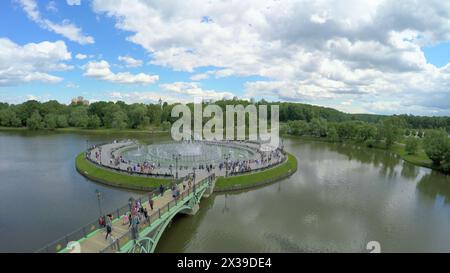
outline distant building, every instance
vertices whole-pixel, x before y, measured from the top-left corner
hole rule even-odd
[[[71,102],[73,104],[78,104],[89,105],[89,101],[84,99],[82,96],[78,96],[78,97],[72,99]]]

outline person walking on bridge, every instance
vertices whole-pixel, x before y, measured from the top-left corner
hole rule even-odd
[[[110,214],[108,215],[107,215],[105,220],[106,226],[106,233],[105,240],[107,240],[109,234],[110,235],[111,235],[112,229],[112,223],[111,219],[112,215]]]
[[[150,194],[149,203],[150,209],[153,210],[154,205],[154,201],[152,197],[152,194]]]
[[[164,194],[164,186],[161,184],[159,188],[160,194],[162,197]]]
[[[135,214],[132,219],[132,227],[131,225],[132,231],[132,235],[133,239],[137,239],[138,238],[139,228],[139,216],[136,214]]]

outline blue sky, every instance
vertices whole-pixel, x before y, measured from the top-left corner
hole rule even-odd
[[[407,113],[427,115],[450,115],[450,41],[450,8],[448,4],[435,1],[410,4],[406,1],[374,1],[370,3],[361,3],[350,0],[338,1],[286,1],[259,0],[219,2],[189,1],[146,1],[64,0],[58,1],[6,0],[0,2],[0,102],[18,103],[31,99],[43,101],[54,99],[67,104],[74,97],[81,95],[90,100],[123,100],[127,102],[153,102],[160,98],[167,101],[189,101],[196,97],[215,99],[233,97],[302,102],[333,107],[348,112],[383,113]],[[427,16],[420,15],[425,9]]]

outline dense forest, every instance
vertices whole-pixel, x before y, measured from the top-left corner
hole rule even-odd
[[[281,132],[292,135],[322,138],[332,141],[351,141],[365,145],[369,147],[380,146],[389,149],[396,143],[402,144],[406,153],[411,155],[418,154],[419,150],[423,151],[435,167],[446,172],[450,171],[450,141],[448,137],[450,130],[450,117],[432,117],[408,115],[396,115],[390,116],[366,114],[351,114],[342,112],[335,109],[298,103],[278,102],[267,102],[263,100],[257,102],[235,99],[229,100],[222,100],[213,102],[225,111],[225,105],[247,104],[265,105],[278,104],[280,112]],[[171,118],[171,111],[175,104],[169,104],[161,101],[155,104],[145,104],[141,103],[127,104],[121,101],[115,102],[95,102],[90,104],[83,99],[73,101],[70,105],[62,104],[54,100],[42,103],[34,100],[15,105],[0,102],[0,126],[7,127],[25,127],[31,130],[38,130],[42,129],[53,130],[57,128],[73,127],[90,129],[105,128],[123,129],[127,128],[136,129],[159,128],[166,131],[177,118]],[[188,104],[192,109],[194,104]],[[268,109],[270,118],[270,106]]]

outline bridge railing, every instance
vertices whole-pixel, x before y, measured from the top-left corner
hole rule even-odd
[[[173,177],[173,175],[168,173],[149,173],[134,171],[131,172],[127,170],[122,169],[118,167],[114,167],[100,163],[95,160],[94,161],[90,155],[92,151],[93,150],[97,148],[99,146],[96,146],[89,149],[85,152],[85,156],[86,160],[99,167],[100,167],[119,173],[124,173],[130,175],[144,177],[148,177],[165,179],[169,179]]]
[[[41,248],[36,251],[38,253],[55,253],[59,252],[65,248],[70,241],[77,241],[83,238],[87,238],[90,234],[98,230],[104,229],[105,227],[100,225],[98,219],[93,221],[92,221],[87,224],[68,234],[48,244]],[[106,215],[111,214],[113,221],[120,218],[130,211],[128,204],[109,212],[111,213],[104,214]],[[150,193],[145,195],[145,196],[138,198],[142,204],[148,202]],[[153,196],[159,196],[159,189],[156,189],[151,192]],[[175,182],[178,184],[182,182],[181,180]]]
[[[142,221],[139,225],[139,232],[152,225],[156,221],[161,218],[164,214],[168,212],[174,207],[181,202],[187,202],[189,195],[198,189],[206,183],[212,182],[212,176],[209,176],[194,185],[181,193],[179,197],[170,201],[161,208],[153,210],[149,215],[147,221]],[[132,231],[130,230],[126,232],[126,233],[115,239],[116,240],[99,252],[104,253],[110,253],[120,251],[123,246],[132,240],[134,240]]]

